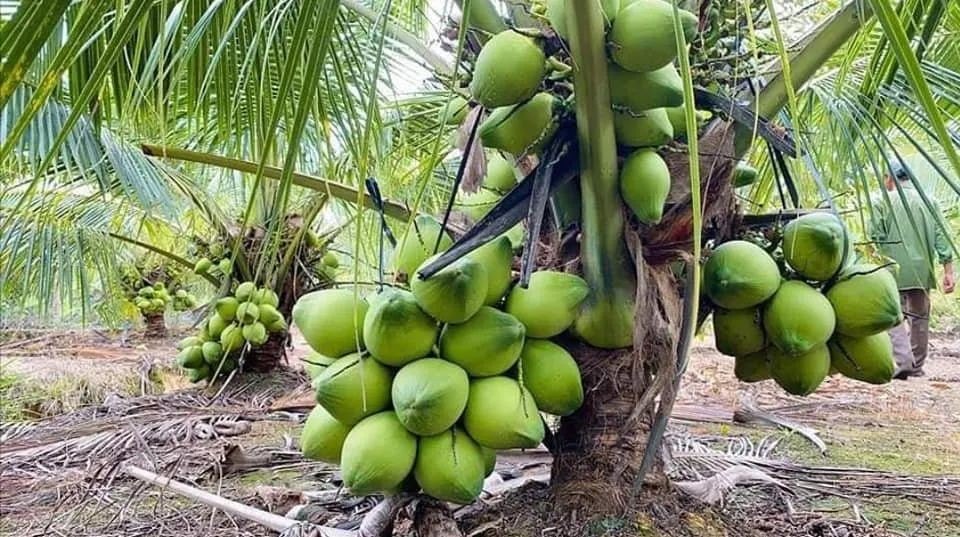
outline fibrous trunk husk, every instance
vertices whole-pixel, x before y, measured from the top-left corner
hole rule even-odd
[[[157,339],[166,337],[167,333],[167,329],[165,323],[164,313],[143,313],[144,323],[145,324],[144,333],[145,337]]]
[[[633,492],[647,445],[648,435],[657,413],[657,403],[671,405],[675,395],[678,347],[683,316],[683,280],[676,275],[682,271],[677,262],[691,259],[693,222],[690,200],[688,154],[678,151],[666,156],[673,183],[670,199],[672,203],[660,225],[627,230],[627,241],[637,263],[637,294],[635,346],[629,349],[605,350],[590,347],[580,342],[568,342],[567,346],[580,366],[585,392],[584,404],[576,413],[561,420],[557,436],[558,452],[554,462],[552,486],[558,509],[584,512],[586,516],[623,513],[634,504]],[[701,188],[704,202],[703,225],[711,229],[715,237],[729,237],[737,223],[736,205],[730,180],[733,165],[733,132],[729,124],[718,121],[708,127],[701,140]],[[644,486],[667,487],[661,456],[656,458],[645,475]]]
[[[451,512],[442,502],[422,495],[417,503],[414,513],[414,529],[416,537],[462,537],[462,534]]]
[[[270,334],[266,342],[259,347],[248,351],[244,358],[244,370],[255,372],[269,372],[275,369],[281,365],[287,363],[286,347],[286,343],[289,336],[287,332],[278,332]]]

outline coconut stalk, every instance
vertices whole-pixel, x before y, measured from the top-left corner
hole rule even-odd
[[[581,213],[582,230],[581,259],[584,277],[590,287],[590,293],[574,326],[575,332],[585,341],[595,347],[610,349],[627,347],[632,344],[634,328],[633,318],[636,283],[624,240],[624,220],[618,182],[618,165],[609,86],[604,31],[604,17],[599,2],[571,2],[567,14],[576,100],[577,132],[579,138],[582,206]]]

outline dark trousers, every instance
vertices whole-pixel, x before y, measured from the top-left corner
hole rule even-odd
[[[898,370],[919,370],[923,368],[928,352],[930,304],[929,291],[922,289],[900,290],[902,308],[904,315],[905,321],[890,331],[896,363]]]

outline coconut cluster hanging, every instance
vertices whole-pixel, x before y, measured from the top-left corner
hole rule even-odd
[[[456,207],[477,222],[517,183],[516,162],[526,156],[540,153],[556,134],[562,116],[571,115],[575,97],[568,82],[573,63],[560,41],[568,37],[566,20],[569,3],[565,0],[541,0],[532,3],[531,12],[547,29],[519,28],[506,30],[490,37],[476,56],[468,87],[442,106],[440,113],[445,123],[462,123],[472,105],[479,105],[489,111],[476,132],[487,153],[486,175],[478,192],[461,195]],[[676,64],[677,53],[673,4],[660,0],[601,0],[600,4],[607,24],[604,38],[609,55],[608,76],[616,139],[622,159],[619,178],[622,200],[641,224],[659,223],[671,185],[670,171],[657,149],[686,135],[683,86]],[[688,43],[696,36],[698,19],[692,12],[680,10],[681,25]],[[523,237],[519,226],[509,235],[516,246]],[[711,117],[709,112],[697,111],[700,123]]]
[[[226,296],[216,300],[212,313],[202,322],[196,335],[187,337],[180,341],[177,346],[180,351],[175,362],[185,370],[190,381],[212,380],[218,376],[226,376],[238,367],[238,358],[246,348],[256,348],[264,344],[272,333],[287,331],[287,323],[278,309],[279,297],[271,288],[258,287],[252,281],[238,284],[232,296]]]
[[[562,416],[572,414],[584,401],[579,368],[569,352],[549,339],[566,331],[588,292],[586,283],[576,275],[550,271],[534,272],[526,289],[513,284],[514,251],[509,236],[501,236],[425,280],[415,276],[417,269],[435,258],[429,254],[439,238],[441,245],[453,243],[432,218],[421,218],[394,252],[395,273],[412,265],[409,287],[386,287],[369,295],[353,287],[318,291],[302,296],[293,309],[293,321],[314,352],[309,359],[317,405],[308,417],[300,441],[305,457],[340,465],[344,483],[355,495],[419,490],[440,500],[466,504],[479,497],[485,477],[493,471],[497,449],[534,448],[544,439],[545,427],[541,412]]]
[[[724,243],[716,248],[704,266],[703,285],[705,294],[714,305],[713,322],[717,351],[735,358],[735,374],[741,381],[754,382],[772,379],[788,393],[805,396],[815,391],[829,374],[838,374],[867,383],[880,384],[890,382],[894,372],[893,348],[888,331],[903,320],[895,276],[886,267],[856,263],[843,222],[832,213],[813,213],[797,218],[784,226],[782,242],[773,253],[785,263],[782,268],[764,248],[752,242],[737,240]]]

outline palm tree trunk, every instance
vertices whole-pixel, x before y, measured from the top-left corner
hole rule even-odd
[[[149,338],[158,339],[166,337],[167,333],[167,330],[163,313],[149,313],[143,312],[143,317],[145,325],[144,332],[145,337]]]

